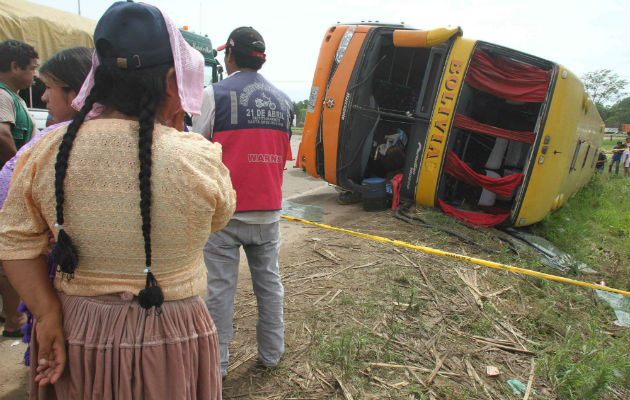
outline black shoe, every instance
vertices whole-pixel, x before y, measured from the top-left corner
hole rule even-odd
[[[19,338],[24,336],[24,333],[22,333],[21,328],[16,329],[18,330],[11,331],[3,330],[2,335],[3,337],[14,338]]]

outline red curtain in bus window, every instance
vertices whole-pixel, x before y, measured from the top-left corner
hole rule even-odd
[[[505,197],[509,197],[517,186],[522,182],[523,177],[523,173],[513,174],[498,178],[493,178],[482,174],[478,174],[462,161],[457,156],[452,150],[448,150],[445,165],[444,172],[454,177],[459,180],[474,186],[482,187],[499,195]]]
[[[513,140],[525,143],[532,144],[535,139],[535,133],[533,132],[507,130],[482,123],[461,114],[455,114],[453,125],[454,127],[468,130],[480,133],[504,138],[509,140]]]
[[[481,213],[459,210],[445,203],[440,199],[438,197],[438,203],[445,214],[453,217],[470,225],[489,227],[493,227],[505,221],[510,215],[509,213],[501,214],[491,214]]]
[[[521,102],[543,102],[552,73],[530,65],[508,60],[499,56],[492,56],[478,49],[473,55],[466,75],[465,82],[477,89],[494,95],[503,98]]]

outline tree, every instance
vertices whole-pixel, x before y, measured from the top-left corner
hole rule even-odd
[[[307,108],[308,108],[308,100],[302,100],[304,101],[297,102],[293,102],[294,108],[294,112],[296,116],[296,122],[297,126],[304,126],[304,122]]]
[[[595,104],[609,104],[614,102],[626,94],[624,91],[628,83],[625,79],[620,78],[618,74],[614,73],[609,69],[601,69],[596,71],[588,72],[582,76],[582,80],[585,86],[585,90],[590,96],[592,100]]]
[[[607,126],[614,127],[620,127],[624,124],[630,124],[630,97],[627,97],[622,100],[611,106],[606,109],[606,116],[605,118],[602,116]]]

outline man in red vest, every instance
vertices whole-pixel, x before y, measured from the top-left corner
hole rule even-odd
[[[244,248],[252,278],[253,289],[257,298],[258,318],[257,326],[258,360],[264,367],[276,367],[284,352],[283,289],[279,272],[278,257],[281,242],[279,224],[281,213],[283,171],[287,157],[291,132],[290,125],[293,119],[293,107],[290,98],[266,80],[258,71],[266,61],[265,44],[261,35],[251,27],[239,27],[231,33],[225,45],[220,46],[217,51],[225,50],[225,65],[229,77],[204,89],[201,116],[193,118],[193,131],[223,145],[223,161],[230,171],[232,183],[237,195],[236,211],[229,223],[224,229],[211,235],[204,249],[204,257],[208,272],[208,289],[206,303],[217,328],[219,337],[222,375],[226,375],[229,362],[228,346],[233,334],[234,297],[237,284],[240,246]]]

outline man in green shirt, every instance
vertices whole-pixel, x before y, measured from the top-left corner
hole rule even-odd
[[[29,141],[36,128],[24,101],[18,94],[19,90],[29,88],[32,83],[39,65],[38,54],[32,46],[15,40],[8,40],[0,44],[0,166],[4,165],[7,161],[13,157],[19,148]],[[8,337],[18,337],[22,335],[20,328],[25,322],[24,314],[17,312],[20,299],[8,280],[0,262],[0,293],[2,297],[3,307],[0,320],[4,325],[1,336]]]
[[[39,65],[38,54],[32,46],[16,40],[8,40],[0,44],[0,166],[12,158],[20,147],[30,140],[31,136],[36,130],[35,124],[31,118],[25,103],[18,94],[18,90],[30,88]]]

